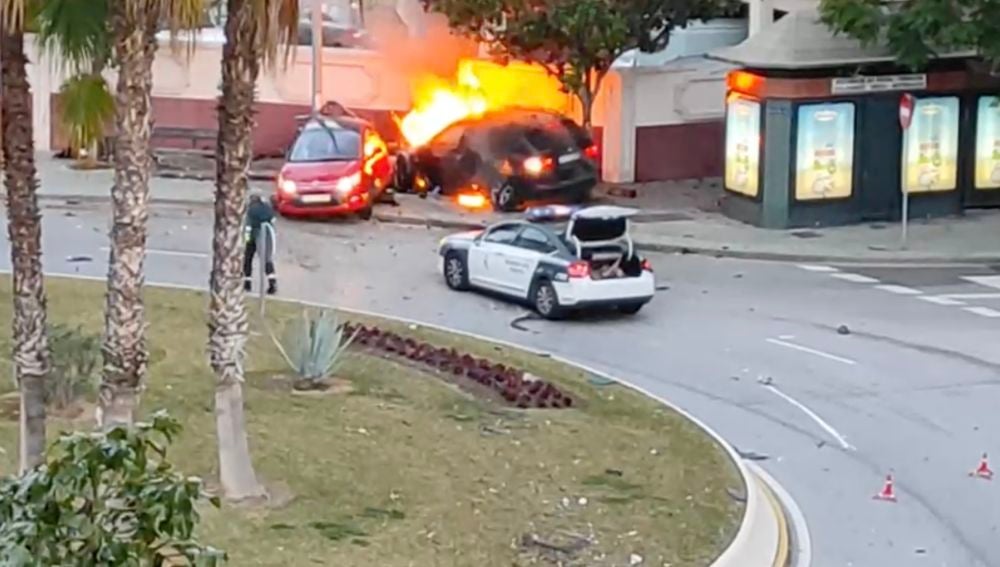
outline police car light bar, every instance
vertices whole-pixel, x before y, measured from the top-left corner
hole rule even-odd
[[[553,222],[568,220],[574,213],[583,207],[578,206],[561,205],[557,204],[533,207],[526,210],[525,214],[529,222]]]

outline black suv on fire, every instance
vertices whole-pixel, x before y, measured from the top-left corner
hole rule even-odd
[[[597,148],[585,130],[566,117],[554,112],[526,109],[505,109],[452,124],[424,145],[398,156],[396,186],[401,191],[426,191],[438,187],[445,196],[471,190],[481,191],[489,197],[497,210],[510,211],[521,209],[529,202],[546,201],[585,202],[597,181]]]

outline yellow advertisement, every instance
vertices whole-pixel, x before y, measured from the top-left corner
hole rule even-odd
[[[756,198],[759,191],[760,126],[761,107],[759,102],[731,94],[727,99],[725,162],[725,189]]]
[[[798,109],[797,146],[795,196],[796,200],[846,199],[852,195],[855,116],[854,103],[829,103],[825,104],[802,105]]]
[[[975,189],[980,190],[991,190],[1000,189],[1000,97],[994,96],[981,96],[978,101],[976,135]]]
[[[902,177],[903,189],[909,193],[948,191],[957,189],[957,166],[959,115],[959,99],[955,97],[917,98],[914,108],[911,125],[903,134],[903,166]]]

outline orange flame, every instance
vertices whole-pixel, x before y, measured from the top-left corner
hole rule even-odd
[[[558,81],[547,74],[541,67],[519,62],[502,65],[479,59],[463,59],[459,63],[455,78],[451,80],[432,75],[424,76],[414,83],[412,109],[398,123],[403,137],[413,146],[423,145],[448,126],[459,121],[480,116],[489,111],[517,106],[546,109],[566,113],[570,108],[570,99],[562,90]]]

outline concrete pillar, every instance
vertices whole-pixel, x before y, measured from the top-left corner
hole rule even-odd
[[[752,36],[773,23],[774,19],[774,11],[773,0],[749,0],[749,35]]]
[[[611,71],[605,79],[602,89],[603,109],[602,167],[604,180],[615,183],[632,183],[635,179],[635,145],[636,133],[635,110],[636,99],[635,92],[635,74],[632,68],[621,68]]]

